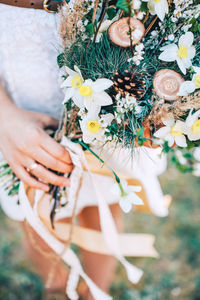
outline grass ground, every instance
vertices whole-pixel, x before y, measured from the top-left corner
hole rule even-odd
[[[119,265],[116,277],[111,289],[114,300],[200,300],[200,209],[200,179],[187,175],[182,175],[173,169],[169,169],[165,174],[160,177],[164,192],[173,196],[173,200],[170,211],[169,217],[160,219],[154,216],[144,214],[134,213],[128,216],[125,221],[127,231],[151,233],[156,236],[156,247],[160,254],[160,259],[155,259],[143,258],[130,260],[136,265],[144,270],[144,274],[143,278],[139,284],[133,288],[126,279],[124,272]],[[1,212],[0,219],[0,300],[41,300],[43,287],[39,277],[34,273],[33,269],[24,252],[21,242],[21,231],[19,226],[14,222],[10,220]]]

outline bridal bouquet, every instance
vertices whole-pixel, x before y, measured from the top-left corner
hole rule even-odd
[[[163,153],[169,153],[172,161],[181,172],[189,172],[200,177],[200,36],[200,6],[197,0],[92,0],[76,0],[73,4],[64,4],[59,13],[60,19],[60,34],[64,42],[63,52],[58,56],[58,66],[64,70],[62,87],[65,91],[64,106],[64,114],[61,123],[60,131],[74,142],[79,143],[83,149],[88,151],[94,155],[103,163],[102,159],[94,150],[100,147],[104,148],[110,145],[115,147],[120,146],[130,149],[130,155],[134,155],[134,149],[141,146],[154,147],[162,147]],[[128,199],[131,188],[121,181],[117,174],[112,170],[117,183],[117,188],[120,196]],[[1,173],[13,180],[11,169],[5,164],[1,164],[0,169]],[[18,183],[14,177],[14,184],[9,188],[12,195],[18,188]],[[135,201],[139,204],[140,200],[135,195]],[[122,205],[123,210],[129,210],[130,204],[128,209]],[[139,187],[135,187],[135,192],[139,191]]]
[[[69,6],[65,6],[61,12],[61,22],[60,31],[65,43],[64,51],[58,57],[58,65],[65,68],[64,80],[61,87],[65,89],[65,98],[63,103],[66,108],[66,133],[71,139],[80,143],[87,149],[101,145],[104,147],[108,144],[121,145],[128,148],[132,154],[135,148],[142,145],[150,147],[161,146],[164,153],[171,153],[172,160],[179,170],[200,175],[200,94],[199,90],[200,86],[200,5],[194,0],[105,0],[87,1],[81,0],[74,3],[73,9]]]

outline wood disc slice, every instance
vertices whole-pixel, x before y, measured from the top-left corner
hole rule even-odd
[[[131,47],[129,22],[129,17],[125,17],[118,20],[111,24],[108,30],[108,33],[110,38],[113,43],[119,46],[124,47]],[[145,28],[142,22],[135,18],[131,17],[130,19],[132,42],[133,45],[137,44],[143,37],[145,32]]]

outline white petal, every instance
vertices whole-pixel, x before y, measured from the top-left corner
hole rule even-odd
[[[189,59],[193,59],[196,53],[196,51],[195,47],[191,46],[193,47],[190,47],[186,50],[188,50],[188,57]]]
[[[74,93],[75,90],[72,88],[68,88],[66,91],[65,95],[64,102],[65,103],[70,99],[73,97]]]
[[[103,78],[99,79],[97,79],[92,85],[93,90],[96,92],[101,92],[109,88],[113,85],[113,82],[111,80]]]
[[[162,1],[155,3],[155,7],[153,8],[155,8],[155,12],[161,21],[163,21],[165,16],[165,10],[163,9],[163,5]]]
[[[185,134],[186,134],[187,131],[186,127],[186,123],[182,121],[178,120],[177,119],[175,126],[174,127],[174,131],[179,131]]]
[[[100,112],[101,108],[100,106],[97,106],[93,104],[94,105],[91,105],[89,110],[88,111],[88,115],[87,113],[88,118],[92,119],[90,120],[95,120],[97,119]]]
[[[139,205],[144,205],[144,203],[141,198],[137,195],[133,193],[133,195],[131,199],[132,200],[132,204]]]
[[[177,58],[177,63],[180,69],[185,76],[186,72],[186,69],[183,63],[182,58],[181,60],[178,56]]]
[[[180,87],[179,91],[177,95],[180,96],[185,96],[191,93],[193,93],[196,87],[194,83],[195,82],[190,81],[186,81],[182,83]]]
[[[141,186],[136,186],[130,185],[128,186],[129,190],[129,191],[134,192],[141,192],[142,188]]]
[[[165,126],[161,128],[154,133],[154,136],[158,138],[165,138],[166,136],[167,135],[168,135],[171,129],[170,127],[166,126]]]
[[[187,135],[189,140],[192,141],[200,140],[200,133],[198,134],[193,133],[193,131],[191,130],[189,131],[188,131]]]
[[[174,49],[174,51],[178,51],[178,49],[177,45],[173,43],[174,44],[169,44],[161,47],[160,50],[162,51],[167,50]]]
[[[165,138],[166,142],[167,140],[168,142],[169,147],[172,147],[174,143],[174,136],[173,138],[172,134],[168,134]]]
[[[187,34],[182,35],[179,40],[179,47],[182,46],[188,47],[192,45],[194,38],[194,37],[193,33],[188,31],[188,32],[185,33]]]
[[[193,123],[198,120],[198,119],[200,115],[200,110],[196,111],[193,115],[191,110],[186,120],[186,127],[192,127]]]
[[[183,63],[186,69],[190,67],[192,64],[191,59],[190,61],[189,57],[182,59],[182,63]]]
[[[183,147],[187,147],[186,139],[187,138],[183,135],[179,136],[176,136],[175,138],[175,142],[177,145],[178,146]]]
[[[176,60],[177,59],[177,55],[178,47],[174,44],[171,45],[167,48],[160,54],[159,59],[164,61],[171,62]]]
[[[132,208],[132,203],[130,201],[126,201],[126,197],[125,199],[120,199],[119,204],[122,210],[126,213],[130,212]]]
[[[68,75],[72,76],[76,76],[77,74],[78,73],[72,70],[66,66],[65,65],[65,69]]]
[[[72,87],[72,82],[73,76],[68,76],[66,80],[63,80],[65,81],[61,84],[61,88],[70,87]]]
[[[95,104],[99,105],[100,106],[105,106],[110,105],[114,102],[112,102],[112,98],[105,92],[104,91],[102,92],[98,92],[100,93],[93,92],[93,95],[92,96],[94,100]]]
[[[80,70],[75,64],[74,69],[80,76],[83,81],[84,81]],[[76,73],[76,75],[77,75],[77,74]]]
[[[77,106],[81,109],[84,109],[84,105],[83,98],[84,100],[83,96],[80,95],[79,90],[75,90],[74,88],[74,92],[75,91],[73,96],[72,98],[76,106]]]

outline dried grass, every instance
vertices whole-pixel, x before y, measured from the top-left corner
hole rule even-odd
[[[77,25],[78,21],[82,20],[84,13],[84,8],[83,4],[84,0],[75,0],[74,2],[73,9],[71,9],[69,5],[65,2],[58,12],[58,17],[60,18],[59,31],[60,36],[63,42],[63,47],[69,46],[73,43],[75,42],[78,31],[78,27]]]
[[[165,101],[166,100],[160,99],[154,94],[152,97],[152,104],[154,104],[150,113],[146,118],[144,122],[146,126],[151,127],[155,127],[159,126],[162,122],[162,119],[166,119],[174,117],[176,119],[180,119],[187,115],[189,111],[189,110],[193,109],[196,110],[200,109],[200,90],[195,93],[184,97],[180,97],[180,99],[174,102],[170,103],[165,102]]]

